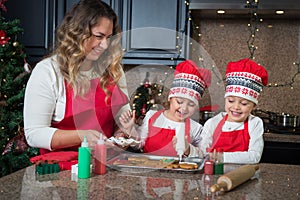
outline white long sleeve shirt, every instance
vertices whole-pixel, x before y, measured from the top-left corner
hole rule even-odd
[[[250,139],[248,151],[240,152],[224,152],[224,163],[231,163],[252,164],[257,163],[260,161],[263,150],[264,145],[263,136],[264,130],[263,125],[263,121],[258,117],[250,115],[248,119],[248,130],[250,137]],[[225,111],[206,121],[204,125],[203,130],[201,135],[200,148],[203,153],[206,154],[206,148],[211,147],[213,135],[216,128],[218,124],[223,118],[226,114]],[[232,122],[226,121],[222,128],[222,131],[229,132],[229,131],[238,130],[244,129],[244,122]]]
[[[199,148],[198,148],[200,141],[200,135],[202,131],[203,127],[202,125],[195,121],[191,119],[190,120],[190,152],[189,157],[194,157],[199,155]],[[163,113],[161,113],[158,118],[157,118],[153,124],[153,126],[163,128],[176,130],[174,129],[179,126],[181,122],[177,122],[170,120],[169,119],[165,117]],[[145,118],[143,119],[143,123],[137,128],[137,132],[140,133],[142,142],[143,141],[145,141],[148,135],[148,131],[149,119],[158,111],[149,110],[146,114]]]
[[[24,129],[26,138],[29,145],[33,147],[42,148],[51,150],[51,141],[55,131],[58,129],[51,127],[51,122],[58,122],[64,119],[66,102],[66,91],[63,78],[56,60],[56,55],[45,59],[38,63],[33,70],[26,87],[24,103]],[[122,77],[117,84],[125,87],[121,87],[119,88],[128,96],[127,88],[124,86],[127,86],[124,71]],[[130,108],[128,104],[122,107],[122,111]]]

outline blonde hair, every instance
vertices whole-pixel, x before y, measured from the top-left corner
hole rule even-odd
[[[61,24],[58,28],[56,34],[56,43],[54,52],[52,53],[57,55],[57,61],[63,76],[74,90],[74,95],[84,96],[90,87],[90,82],[87,77],[84,76],[79,73],[79,69],[86,56],[86,51],[84,47],[85,42],[92,36],[91,30],[97,23],[99,19],[103,17],[113,21],[113,28],[111,40],[109,46],[97,61],[96,72],[101,75],[100,86],[104,91],[106,93],[107,97],[111,95],[107,88],[108,85],[117,83],[121,77],[123,69],[122,68],[121,62],[123,55],[121,44],[121,31],[118,25],[118,20],[116,15],[112,8],[102,1],[96,0],[81,0],[68,11],[64,17]],[[101,71],[105,68],[104,72]]]

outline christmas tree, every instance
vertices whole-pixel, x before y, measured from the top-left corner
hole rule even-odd
[[[163,102],[163,98],[162,94],[164,87],[165,86],[156,83],[156,80],[153,80],[154,84],[149,81],[150,72],[146,72],[146,76],[141,84],[135,91],[132,97],[131,96],[131,101],[132,109],[137,111],[136,112],[136,124],[137,124],[141,125],[142,121],[146,114],[150,109],[157,110],[162,109],[166,107]],[[159,104],[162,107],[158,107]]]
[[[23,106],[25,87],[30,75],[30,68],[26,60],[26,56],[24,46],[17,41],[17,36],[23,32],[22,28],[19,27],[20,23],[18,19],[7,21],[2,15],[3,12],[8,12],[4,4],[6,0],[0,0],[0,154],[1,152],[0,161],[0,177],[11,173],[20,169],[28,166],[31,164],[29,158],[38,154],[38,149],[28,147],[24,136],[23,125]]]

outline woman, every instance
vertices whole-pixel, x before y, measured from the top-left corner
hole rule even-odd
[[[122,110],[129,109],[128,100],[128,96],[124,72],[120,63],[122,58],[122,49],[120,43],[120,30],[115,12],[108,5],[101,1],[97,0],[81,0],[71,8],[65,16],[57,30],[56,37],[56,46],[52,54],[38,63],[34,69],[28,82],[25,93],[24,108],[24,125],[26,138],[29,146],[41,148],[41,154],[48,150],[64,150],[77,148],[86,134],[90,146],[94,146],[102,133],[105,138],[113,135],[116,124],[114,119],[118,112]]]

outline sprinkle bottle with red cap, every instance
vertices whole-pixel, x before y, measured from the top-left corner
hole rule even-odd
[[[211,175],[214,174],[214,164],[213,149],[211,148],[207,148],[206,150],[208,154],[208,157],[204,164],[204,173],[207,174]]]
[[[107,151],[106,147],[105,142],[102,135],[101,134],[100,138],[97,143],[95,147],[95,164],[94,173],[102,175],[106,173],[106,167]]]

